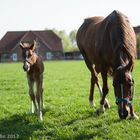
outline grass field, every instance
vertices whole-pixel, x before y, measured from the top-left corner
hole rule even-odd
[[[112,80],[113,79],[109,78],[109,86],[110,90],[108,96],[107,96],[111,106],[104,114],[100,116],[96,116],[96,110],[99,104],[99,94],[96,87],[95,91],[96,108],[89,108],[88,98],[89,92],[90,74],[88,70],[85,65],[84,61],[51,61],[45,62],[44,85],[44,91],[45,109],[43,113],[43,119],[44,119],[42,123],[38,123],[36,115],[28,115],[30,102],[29,103],[28,88],[27,84],[26,75],[22,69],[22,63],[8,64],[0,64],[0,139],[42,139],[46,140],[47,139],[69,140],[74,139],[82,140],[83,139],[106,140],[140,140],[140,120],[120,120],[117,113],[117,107],[115,101],[112,85]],[[134,101],[133,105],[138,116],[140,117],[140,61],[136,61],[136,64],[133,72],[133,76],[135,81],[135,90]]]

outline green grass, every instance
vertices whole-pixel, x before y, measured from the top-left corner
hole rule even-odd
[[[43,113],[43,122],[39,123],[35,114],[31,115],[28,114],[30,102],[29,101],[27,80],[26,75],[22,69],[22,63],[8,64],[0,64],[0,139],[6,139],[10,138],[21,139],[50,139],[67,140],[76,139],[80,140],[84,139],[105,140],[140,140],[140,120],[120,120],[117,113],[117,107],[115,101],[112,85],[112,80],[113,79],[109,78],[109,86],[110,90],[108,95],[108,99],[112,108],[106,110],[106,112],[100,116],[95,115],[96,110],[99,105],[99,94],[97,88],[95,88],[95,98],[96,108],[90,108],[88,101],[90,78],[90,74],[84,62],[85,61],[51,61],[45,62],[44,85],[44,91],[45,109]],[[135,90],[134,101],[133,105],[138,116],[140,116],[140,61],[136,61],[136,64],[133,72],[133,76],[135,81]]]

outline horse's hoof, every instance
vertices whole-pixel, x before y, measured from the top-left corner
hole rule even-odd
[[[98,109],[97,108],[96,113],[98,116],[104,113],[104,111],[100,111],[100,109]]]
[[[135,114],[131,116],[130,115],[129,119],[133,119],[138,120],[140,118]]]
[[[103,105],[100,105],[100,108],[96,110],[96,114],[99,115],[104,113],[105,111],[105,109]]]
[[[106,109],[110,108],[110,105],[107,103],[105,103],[104,106]]]

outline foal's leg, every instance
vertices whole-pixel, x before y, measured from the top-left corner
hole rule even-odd
[[[34,109],[35,107],[35,111],[37,111],[37,108],[35,100],[34,89],[34,81],[31,81],[29,77],[30,76],[27,76],[29,88],[30,104],[30,113],[34,113]],[[33,105],[34,103],[34,106]]]
[[[41,109],[42,111],[45,107],[44,106],[43,93],[43,89],[44,91],[43,86],[43,75],[39,78],[41,78],[41,84],[40,89],[41,87],[40,91],[41,89],[40,93],[41,91]]]
[[[40,122],[41,120],[42,122],[42,114],[40,102],[41,100],[41,83],[40,78],[36,83],[37,89],[36,98],[38,106],[38,110],[37,114]]]

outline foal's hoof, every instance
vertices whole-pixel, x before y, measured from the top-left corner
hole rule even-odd
[[[42,112],[40,112],[42,111],[38,112],[38,121],[41,123],[43,120],[42,116]]]
[[[104,104],[104,106],[106,109],[111,107],[110,106],[110,105],[107,99],[105,99]]]
[[[33,110],[29,110],[28,114],[34,114],[35,111]]]
[[[40,117],[38,120],[39,123],[42,123],[43,121],[42,117],[41,119]]]
[[[94,102],[89,100],[89,104],[91,108],[94,107],[95,107],[95,103]]]

